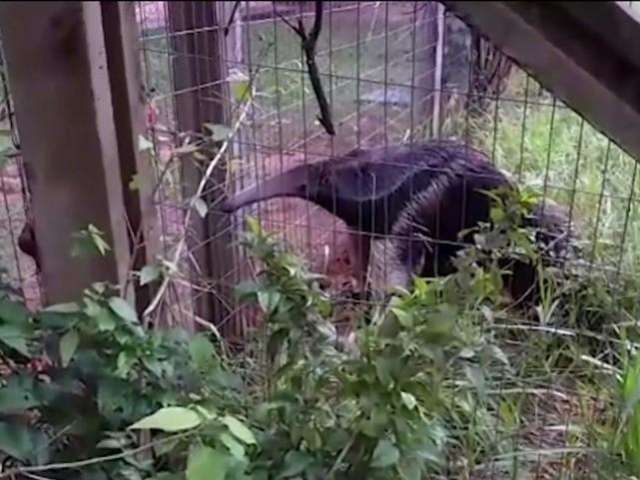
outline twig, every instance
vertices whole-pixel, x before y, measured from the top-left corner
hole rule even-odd
[[[230,16],[226,25],[223,30],[224,36],[227,37],[230,29],[230,27],[234,21],[236,13],[241,2],[241,0],[236,0],[236,1],[233,6]]]
[[[21,472],[21,474],[28,478],[30,478],[34,480],[53,480],[49,478],[37,475],[30,473],[25,472]]]
[[[252,101],[248,100],[245,104],[240,116],[234,125],[230,133],[224,141],[213,159],[212,159],[203,175],[196,191],[192,198],[192,202],[196,199],[201,197],[202,193],[212,174],[215,168],[227,150],[232,139],[239,129],[247,114]],[[181,236],[171,263],[176,266],[186,245],[187,232],[193,210],[193,207],[186,212],[183,222],[183,230],[185,234]],[[143,313],[143,319],[148,317],[159,305],[170,282],[170,276],[165,276],[162,283],[153,299]]]
[[[302,47],[305,54],[309,78],[311,82],[320,110],[320,114],[317,118],[328,134],[335,135],[335,130],[332,122],[330,108],[322,86],[315,57],[317,43],[322,27],[323,6],[321,0],[315,0],[315,17],[313,27],[307,36],[302,18],[298,20],[298,26],[294,25],[290,22],[280,13],[276,9],[276,14],[302,39]]]
[[[331,479],[337,469],[349,450],[351,449],[355,440],[355,433],[345,445],[339,454],[327,475],[327,479]]]
[[[53,464],[14,468],[0,474],[0,479],[11,477],[21,474],[29,474],[37,472],[43,472],[55,470],[60,470],[80,468],[105,462],[121,459],[144,451],[164,443],[167,443],[176,439],[191,435],[191,432],[187,433],[183,433],[163,438],[140,447],[115,454],[92,458],[80,461],[64,463],[53,463]]]
[[[293,30],[300,36],[304,36],[305,35],[304,30],[300,31],[299,28],[294,25],[284,16],[277,10],[275,10],[276,15],[288,26]]]

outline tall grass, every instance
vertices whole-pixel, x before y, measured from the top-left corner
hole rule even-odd
[[[539,193],[568,207],[586,245],[590,260],[604,263],[627,274],[633,274],[640,266],[640,214],[637,197],[640,186],[636,172],[636,162],[603,134],[550,94],[541,90],[538,84],[520,70],[512,75],[505,93],[498,99],[489,103],[489,108],[478,117],[464,116],[447,134],[466,137],[490,155],[499,167],[508,171],[521,183],[535,189]]]

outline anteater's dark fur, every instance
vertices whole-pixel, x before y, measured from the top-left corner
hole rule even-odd
[[[239,194],[229,200],[222,209],[229,212],[251,203],[279,196],[290,196],[308,199],[342,219],[353,232],[390,237],[393,248],[391,263],[395,271],[391,281],[405,286],[411,275],[430,276],[451,274],[454,270],[452,259],[461,248],[459,233],[477,226],[479,222],[488,222],[490,218],[491,198],[482,191],[514,186],[506,176],[489,161],[483,153],[458,142],[440,141],[409,145],[397,145],[366,150],[360,149],[354,150],[341,157],[298,167],[265,182],[263,189],[255,187]],[[536,209],[529,221],[533,227],[552,227],[556,234],[566,228],[566,216],[557,208]],[[511,296],[518,297],[536,283],[535,271],[524,264],[516,264]],[[472,233],[462,237],[462,244],[472,242]],[[540,246],[544,246],[551,239],[539,235]],[[527,299],[532,300],[536,297],[533,291]],[[427,237],[427,241],[421,240],[418,236]]]

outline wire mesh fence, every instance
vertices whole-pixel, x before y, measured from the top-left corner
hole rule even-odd
[[[640,236],[637,163],[628,155],[437,2],[324,2],[322,30],[314,55],[329,104],[336,135],[330,136],[318,118],[318,102],[308,74],[307,58],[295,27],[302,21],[308,33],[315,19],[314,2],[210,2],[188,12],[194,18],[175,18],[187,12],[166,2],[136,2],[141,38],[141,59],[148,102],[147,128],[156,168],[158,218],[161,224],[163,257],[177,259],[168,267],[175,269],[160,316],[170,323],[190,321],[207,324],[209,319],[196,316],[196,304],[206,295],[216,296],[225,308],[224,321],[216,326],[231,336],[241,336],[256,320],[256,312],[240,308],[231,295],[221,294],[255,271],[240,249],[228,243],[242,228],[245,215],[255,215],[265,229],[275,233],[308,261],[311,269],[328,277],[326,287],[337,299],[358,289],[352,255],[351,233],[344,221],[304,198],[276,198],[249,206],[225,222],[220,214],[211,222],[207,240],[186,216],[194,208],[185,185],[194,171],[203,172],[190,147],[200,127],[183,128],[184,97],[192,98],[193,118],[209,123],[208,134],[221,137],[234,132],[224,166],[204,190],[215,195],[244,189],[299,166],[342,157],[356,149],[409,145],[436,139],[454,140],[484,152],[492,163],[519,182],[567,208],[570,229],[579,230],[587,262],[615,276],[633,276],[638,271]],[[28,195],[8,89],[2,76],[0,88],[0,149],[3,153],[0,175],[0,263],[6,268],[6,281],[34,306],[40,302],[37,275],[32,260],[18,248],[18,238],[28,215]],[[580,406],[577,399],[558,390],[538,389],[534,378],[526,418],[516,438],[502,439],[529,451],[528,468],[541,478],[557,473],[579,458],[587,465],[584,451],[577,457],[571,453],[571,419]],[[382,285],[389,282],[389,244],[374,241],[371,264],[377,267]],[[216,277],[202,270],[195,251],[207,247],[206,262],[231,264],[231,269]],[[513,460],[507,458],[480,467],[476,478],[493,478]],[[228,110],[226,118],[208,118],[216,105]],[[184,85],[184,69],[196,62],[201,64]],[[201,18],[215,11],[215,21],[199,28]],[[548,461],[540,451],[553,450],[559,458]],[[192,38],[216,38],[220,46]],[[228,96],[219,95],[221,84],[228,85]],[[175,250],[186,237],[190,240],[184,250]],[[219,203],[204,208],[219,213]]]
[[[27,221],[29,217],[29,191],[20,151],[19,138],[7,80],[0,50],[0,205],[0,262],[0,282],[11,291],[25,299],[27,305],[32,308],[40,305],[40,287],[37,269],[32,254],[35,247],[29,235],[31,231]]]
[[[593,266],[614,275],[634,275],[638,267],[639,224],[637,163],[488,42],[436,2],[324,2],[323,30],[314,53],[337,135],[329,136],[318,118],[318,103],[308,75],[305,53],[295,28],[301,20],[309,31],[314,20],[314,2],[241,2],[219,2],[219,24],[209,28],[223,37],[224,69],[231,88],[229,98],[216,98],[231,110],[230,126],[243,119],[233,139],[225,181],[214,187],[230,192],[242,190],[295,167],[342,156],[353,150],[413,143],[437,139],[452,139],[483,151],[494,165],[537,193],[566,207],[570,228],[579,231],[585,258]],[[171,152],[185,140],[176,122],[176,99],[185,92],[175,88],[175,37],[195,32],[171,30],[169,8],[164,2],[137,2],[142,37],[142,60],[153,108],[149,128],[161,172],[167,170],[159,200],[167,252],[180,236],[185,211],[181,187],[181,165]],[[264,228],[275,233],[306,260],[312,270],[328,277],[327,288],[337,297],[357,289],[348,225],[328,211],[300,198],[275,198],[249,206],[233,217],[229,230],[240,232],[244,215],[255,215]],[[516,438],[502,439],[529,453],[521,461],[536,478],[549,478],[566,470],[575,474],[589,465],[588,453],[571,451],[571,422],[580,406],[573,396],[546,387],[537,389],[533,381],[526,416]],[[192,308],[189,289],[218,292],[221,285],[233,285],[253,272],[240,250],[235,248],[217,253],[233,257],[233,270],[224,278],[204,279],[185,273],[192,268],[188,250],[182,258],[182,290],[175,290],[175,302],[184,313]],[[229,299],[227,319],[219,326],[232,336],[241,334],[256,321],[255,313],[242,310]],[[515,460],[506,458],[478,468],[474,478],[498,478]],[[374,242],[371,263],[388,275],[388,243]],[[213,101],[206,94],[207,83],[194,87],[201,92],[199,102]],[[205,58],[212,52],[202,51],[198,54]],[[250,102],[245,93],[252,90]]]
[[[631,158],[463,24],[436,2],[326,2],[323,27],[315,55],[338,135],[329,137],[317,120],[317,104],[308,76],[299,37],[286,22],[313,23],[313,2],[222,2],[219,8],[222,25],[211,28],[224,30],[224,68],[236,89],[227,100],[235,120],[240,113],[239,91],[248,83],[255,92],[241,128],[234,138],[228,185],[219,185],[228,191],[241,189],[298,164],[320,161],[354,149],[413,142],[432,138],[457,139],[483,150],[497,166],[513,174],[519,182],[568,207],[587,244],[589,262],[630,276],[636,271],[637,219],[637,165]],[[188,91],[175,89],[175,39],[193,32],[171,30],[169,6],[163,2],[137,2],[138,19],[143,43],[141,55],[149,101],[149,127],[158,162],[160,214],[166,251],[179,235],[184,213],[179,162],[172,160],[172,149],[186,141],[176,122],[175,100]],[[257,214],[265,227],[278,232],[300,253],[307,257],[313,269],[329,275],[336,289],[353,286],[348,255],[348,230],[342,222],[315,205],[294,198],[265,201],[242,212]],[[3,79],[2,122],[5,156],[3,183],[5,258],[10,283],[37,304],[39,297],[34,262],[17,247],[28,204],[28,195],[17,147],[17,135],[6,84]],[[192,279],[186,279],[180,294],[175,294],[181,310],[190,311]],[[225,280],[229,285],[241,278],[239,260],[242,252],[235,252],[237,272]],[[198,55],[211,59],[210,46]],[[238,231],[240,218],[235,218],[232,230]]]
[[[220,25],[209,28],[224,31],[224,69],[232,86],[230,98],[220,99],[232,110],[232,125],[240,113],[242,89],[250,87],[254,92],[234,141],[225,185],[218,185],[228,191],[240,190],[293,167],[343,155],[355,148],[369,148],[434,139],[454,139],[483,151],[496,166],[512,175],[518,182],[567,207],[572,229],[580,230],[591,264],[629,275],[635,271],[637,236],[636,163],[621,150],[439,4],[428,2],[329,2],[324,5],[323,29],[314,54],[338,134],[330,137],[317,119],[318,109],[298,34],[292,29],[300,19],[309,29],[314,19],[313,2],[222,2],[219,7]],[[329,275],[335,290],[353,288],[354,280],[349,257],[348,229],[343,222],[314,204],[295,198],[278,198],[243,209],[242,214],[255,214],[266,229],[276,232],[309,261],[313,270]],[[143,42],[143,61],[155,116],[152,126],[159,160],[167,163],[172,147],[181,142],[184,135],[176,125],[174,102],[185,92],[174,88],[175,37],[194,32],[172,32],[167,5],[160,2],[140,2],[138,10]],[[175,176],[166,182],[168,196],[163,198],[167,236],[173,235],[180,210],[170,206],[180,203],[179,170],[176,163]],[[235,252],[234,274],[225,281],[241,279],[241,252]],[[375,264],[385,264],[386,254],[378,244],[374,249]],[[234,219],[233,231],[239,230],[242,217]],[[212,53],[204,50],[198,54],[205,58]],[[201,95],[200,102],[212,101]]]

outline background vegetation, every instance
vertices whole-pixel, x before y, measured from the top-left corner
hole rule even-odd
[[[640,360],[638,356],[638,227],[636,163],[521,72],[514,73],[504,93],[478,118],[456,110],[455,93],[440,135],[467,139],[491,154],[494,161],[536,192],[570,206],[580,225],[589,265],[572,266],[562,273],[546,269],[543,300],[529,316],[506,307],[496,263],[500,255],[521,255],[532,246],[517,224],[529,197],[511,198],[494,211],[499,230],[480,229],[477,243],[459,259],[459,273],[443,279],[416,279],[411,291],[398,291],[387,304],[342,305],[320,288],[320,278],[286,246],[249,220],[242,243],[261,266],[254,280],[236,286],[239,300],[260,310],[264,320],[240,352],[234,352],[214,333],[192,335],[181,329],[145,329],[117,285],[94,284],[75,303],[31,311],[9,290],[0,297],[0,450],[4,457],[0,478],[71,479],[222,479],[621,478],[640,477]],[[319,60],[322,70],[330,67],[343,76],[328,83],[335,105],[349,112],[359,109],[354,92],[376,93],[380,82],[410,83],[412,45],[408,28],[400,28],[385,40],[374,29],[361,32],[367,43],[344,48]],[[275,65],[290,62],[293,72],[265,70],[255,85],[251,100],[266,119],[279,108],[294,125],[300,113],[285,113],[305,99],[296,38],[280,25],[268,24],[249,33],[255,45],[268,44]],[[166,43],[157,37],[148,47],[149,86],[162,96],[170,93]],[[354,308],[353,342],[337,334],[334,322],[342,308]],[[146,283],[172,273],[151,265],[134,274]],[[352,45],[354,30],[336,28],[332,43]],[[388,131],[394,140],[407,138],[406,116]],[[501,247],[489,252],[478,246],[490,234]],[[394,73],[375,68],[390,58],[396,60]],[[351,80],[359,70],[369,75],[359,87]],[[101,254],[106,250],[94,229],[92,239]],[[253,61],[272,61],[256,47]]]

